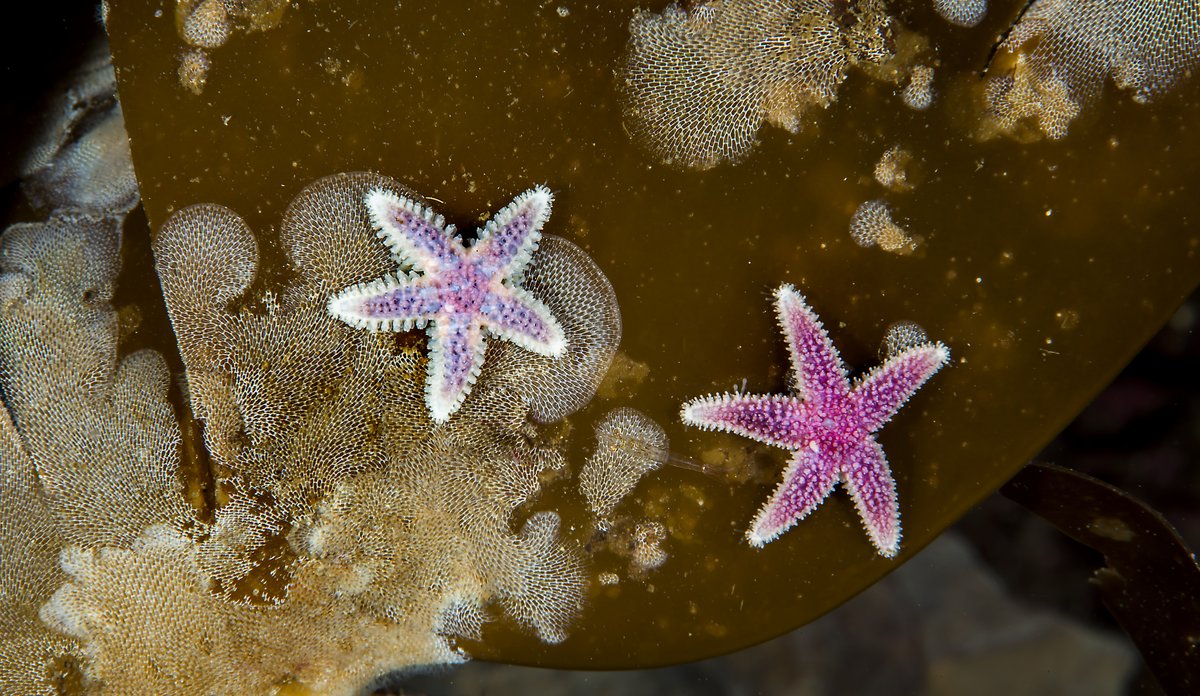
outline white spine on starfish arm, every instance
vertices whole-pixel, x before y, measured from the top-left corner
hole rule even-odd
[[[564,330],[561,325],[542,301],[534,296],[523,288],[514,286],[510,290],[516,298],[534,310],[548,320],[547,324],[551,334],[549,341],[545,343],[538,342],[531,337],[511,330],[489,326],[488,331],[496,336],[509,341],[525,349],[537,354],[555,358],[562,357],[567,352],[568,342]]]
[[[371,331],[406,331],[412,328],[413,324],[411,320],[407,321],[393,320],[387,317],[374,317],[366,315],[362,310],[362,301],[367,298],[398,289],[405,284],[398,275],[388,275],[374,281],[359,283],[331,296],[327,304],[327,309],[330,315],[354,327]],[[397,329],[397,322],[404,327]]]
[[[720,429],[717,425],[709,422],[699,415],[698,409],[708,406],[713,406],[728,402],[731,395],[727,394],[716,395],[709,394],[686,403],[682,408],[680,414],[681,419],[685,424],[695,426],[707,431],[714,431]]]
[[[455,226],[446,227],[444,217],[423,204],[385,189],[371,190],[364,198],[377,236],[391,251],[396,261],[402,264],[413,263],[418,255],[413,245],[404,235],[396,233],[396,227],[390,220],[392,212],[398,209],[420,218],[443,231],[448,240],[455,237]]]
[[[538,247],[542,228],[550,217],[553,201],[553,194],[545,185],[538,185],[519,195],[507,206],[489,220],[479,234],[478,243],[482,243],[493,236],[498,230],[509,225],[519,209],[528,204],[535,206],[536,213],[530,224],[530,232],[522,243],[522,247],[506,265],[513,270],[510,274],[511,285],[519,284],[523,278],[523,272]]]
[[[537,206],[538,213],[531,222],[532,236],[540,236],[540,230],[550,216],[553,200],[553,193],[543,185],[538,185],[533,188],[527,190],[516,197],[487,222],[479,235],[479,241],[483,241],[495,234],[497,230],[507,225],[512,219],[520,208],[531,202]]]
[[[462,405],[481,373],[483,361],[478,359],[474,360],[463,386],[456,391],[451,398],[447,398],[445,392],[439,388],[445,385],[446,364],[444,358],[444,341],[435,339],[436,325],[431,324],[428,330],[429,360],[429,371],[425,387],[426,403],[433,421],[438,424],[445,424]],[[479,353],[486,351],[486,338],[481,336]],[[482,331],[482,327],[474,327],[478,331]]]
[[[709,394],[686,403],[681,411],[681,419],[686,424],[695,426],[710,431],[723,431],[727,430],[726,426],[718,422],[711,421],[701,414],[700,410],[706,407],[718,407],[730,405],[738,400],[739,394],[728,393]]]

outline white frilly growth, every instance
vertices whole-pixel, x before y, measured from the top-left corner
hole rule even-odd
[[[852,238],[859,246],[866,247],[877,246],[883,250],[902,255],[911,253],[916,245],[905,229],[893,221],[889,207],[883,200],[876,199],[863,202],[856,210],[851,219],[849,231]]]
[[[633,408],[621,407],[612,410],[595,426],[596,448],[585,464],[579,476],[579,488],[584,495],[593,514],[603,523],[619,502],[627,496],[645,474],[659,467],[665,462],[668,451],[668,440],[665,431],[645,414]]]
[[[963,27],[974,27],[984,18],[987,8],[987,0],[933,0],[934,9],[948,22]]]
[[[909,80],[902,93],[903,102],[913,110],[922,111],[928,108],[933,103],[934,92],[933,87],[934,67],[926,65],[918,65],[913,67]]]

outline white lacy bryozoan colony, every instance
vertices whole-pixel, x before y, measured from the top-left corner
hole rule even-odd
[[[8,695],[101,689],[106,693],[268,693],[287,683],[323,692],[352,692],[393,669],[465,660],[455,637],[478,637],[482,623],[499,608],[549,642],[562,641],[582,605],[586,581],[582,552],[561,536],[554,511],[521,508],[539,491],[544,470],[564,467],[564,456],[540,438],[537,424],[561,419],[590,401],[614,354],[622,331],[614,292],[599,268],[573,243],[546,235],[523,281],[561,320],[572,348],[564,358],[543,358],[501,341],[492,346],[475,390],[453,422],[434,429],[422,401],[425,355],[420,338],[354,331],[329,317],[324,306],[330,293],[395,268],[367,219],[364,194],[384,187],[413,196],[392,180],[370,173],[334,175],[304,188],[289,207],[277,234],[290,268],[282,285],[261,279],[257,238],[236,213],[216,205],[197,205],[175,213],[154,240],[157,269],[186,370],[184,395],[202,430],[218,493],[202,513],[188,502],[176,409],[168,399],[170,375],[162,356],[148,349],[119,357],[120,340],[130,321],[112,307],[124,216],[139,200],[110,65],[103,58],[81,71],[22,168],[25,193],[47,220],[10,226],[0,238],[0,689]]]
[[[638,10],[629,25],[630,36],[619,79],[625,102],[625,118],[629,132],[662,161],[680,168],[707,169],[726,161],[738,161],[753,149],[763,120],[794,132],[800,129],[806,110],[831,104],[849,66],[862,63],[877,65],[891,58],[891,20],[880,1],[868,0],[847,4],[830,0],[710,0],[685,10],[674,3],[658,14]]]
[[[1137,102],[1146,103],[1167,92],[1200,65],[1200,2],[1167,0],[1035,0],[1002,42],[990,68],[985,97],[991,127],[1025,138],[1043,136],[1053,139],[1065,137],[1071,123],[1081,111],[1097,101],[1106,80],[1111,79],[1118,88],[1130,91]]]
[[[544,469],[564,466],[563,455],[538,440],[536,423],[560,418],[590,400],[616,349],[621,325],[611,286],[588,256],[563,238],[545,237],[524,282],[563,321],[572,353],[555,361],[495,342],[473,393],[450,424],[433,428],[421,399],[425,360],[422,341],[352,330],[327,316],[325,299],[339,288],[381,275],[394,263],[374,235],[362,201],[367,191],[382,187],[413,195],[385,177],[366,173],[330,176],[305,188],[289,207],[279,233],[293,271],[284,287],[260,288],[257,238],[235,213],[215,205],[194,206],[174,214],[154,241],[157,268],[186,369],[188,391],[222,494],[211,520],[200,520],[186,502],[179,472],[180,431],[167,397],[168,373],[161,357],[148,350],[117,360],[118,321],[109,301],[118,264],[119,222],[76,213],[10,229],[4,234],[0,365],[4,388],[2,570],[4,612],[0,626],[0,680],[8,694],[49,688],[45,675],[73,664],[76,679],[116,693],[265,693],[289,679],[319,691],[351,691],[396,668],[465,660],[452,639],[474,636],[496,606],[549,642],[561,641],[580,609],[586,587],[582,553],[559,535],[557,514],[533,509],[513,533],[513,513],[537,492]]]

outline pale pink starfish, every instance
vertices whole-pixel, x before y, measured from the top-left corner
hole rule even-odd
[[[540,355],[558,357],[565,353],[567,342],[563,329],[545,305],[520,286],[522,275],[540,239],[541,229],[551,213],[552,193],[541,185],[519,195],[486,224],[469,250],[456,236],[455,227],[424,205],[387,190],[373,190],[364,198],[378,235],[390,249],[396,263],[413,268],[409,274],[401,272],[347,288],[330,298],[327,309],[333,316],[354,327],[377,331],[405,331],[428,326],[429,360],[425,401],[435,422],[446,422],[462,405],[484,362],[485,331]]]
[[[898,553],[900,534],[899,513],[895,485],[884,452],[873,436],[926,380],[949,361],[949,350],[939,342],[911,346],[851,384],[843,362],[815,313],[791,285],[782,285],[775,293],[777,314],[790,350],[796,396],[726,394],[701,398],[686,403],[681,411],[684,422],[707,429],[727,431],[794,451],[778,488],[760,511],[746,535],[752,546],[763,546],[813,511],[840,482],[845,483],[874,546],[888,558]]]

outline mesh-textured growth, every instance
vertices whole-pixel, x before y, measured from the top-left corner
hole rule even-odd
[[[46,223],[13,226],[0,243],[0,549],[0,689],[7,693],[54,693],[59,679],[113,694],[270,693],[291,682],[320,693],[353,693],[396,668],[464,661],[455,637],[476,637],[495,606],[550,643],[564,639],[583,602],[586,578],[581,550],[560,535],[557,513],[522,508],[533,500],[546,469],[564,467],[563,453],[541,442],[537,414],[564,414],[586,401],[615,349],[620,323],[612,288],[590,259],[567,241],[548,236],[533,257],[526,286],[561,312],[572,342],[561,363],[528,362],[500,350],[452,421],[434,428],[423,404],[424,342],[420,335],[376,334],[351,329],[327,315],[328,295],[394,267],[367,218],[363,196],[375,187],[403,191],[395,182],[374,174],[344,174],[317,181],[296,196],[278,232],[292,269],[281,288],[261,279],[257,240],[239,216],[219,206],[199,205],[174,214],[154,240],[157,267],[187,373],[187,393],[220,479],[211,522],[195,518],[184,498],[178,471],[179,431],[166,397],[168,375],[159,355],[145,351],[117,360],[117,320],[109,300],[118,266],[116,218],[62,212]]]
[[[914,159],[911,152],[899,145],[894,145],[883,154],[874,169],[873,174],[876,181],[884,187],[897,192],[904,192],[912,190],[915,186]]]
[[[37,611],[63,579],[57,565],[57,556],[61,543],[54,518],[41,494],[33,461],[28,455],[7,409],[0,403],[0,547],[3,551],[0,555],[0,692],[13,695],[54,693],[45,681],[46,666],[58,656],[71,654],[75,647],[73,641],[53,633],[38,619]]]
[[[902,93],[903,100],[908,107],[919,111],[927,109],[932,103],[934,94],[933,87],[934,67],[926,65],[916,65],[911,71],[908,82]]]
[[[396,351],[383,340],[351,340],[344,326],[332,327],[323,305],[334,289],[329,279],[369,273],[379,276],[392,265],[386,249],[371,236],[362,196],[380,179],[367,174],[328,178],[300,193],[287,210],[280,234],[297,272],[298,283],[282,290],[241,298],[258,271],[257,245],[253,234],[237,214],[217,205],[191,206],[170,217],[155,242],[156,264],[187,372],[193,411],[205,424],[205,438],[212,457],[255,488],[268,491],[283,509],[306,510],[310,500],[331,492],[337,481],[365,469],[382,467],[385,460],[384,436],[402,449],[424,437],[432,426],[421,417],[420,378],[412,372],[425,360],[413,345]],[[230,306],[235,299],[245,299],[242,305]]]
[[[24,160],[22,168],[22,189],[34,207],[45,210],[68,208],[99,214],[126,213],[138,204],[139,195],[120,106],[115,97],[115,78],[106,42],[99,42],[92,49],[87,60],[69,79],[69,85],[55,101],[52,118],[46,121]]]
[[[230,19],[225,0],[180,0],[176,9],[180,36],[189,46],[205,49],[217,48],[225,43],[232,31]]]
[[[186,48],[181,54],[178,75],[181,86],[197,96],[205,89],[211,64],[210,52],[222,46],[237,32],[256,32],[273,28],[280,23],[289,4],[287,0],[176,0],[175,13],[176,32]]]
[[[198,95],[202,93],[207,83],[208,73],[211,67],[211,61],[206,52],[200,49],[189,49],[181,54],[178,72],[178,78],[182,87],[193,94]]]
[[[625,117],[629,131],[661,160],[676,167],[706,169],[725,161],[739,161],[753,148],[763,120],[796,132],[807,109],[832,103],[848,65],[861,61],[879,63],[890,57],[889,35],[890,21],[880,3],[868,0],[850,6],[831,0],[711,0],[686,10],[674,3],[658,14],[638,10],[630,21],[630,37],[619,79],[625,102]]]
[[[978,24],[984,18],[987,8],[987,0],[933,0],[934,9],[947,21],[953,24],[964,27],[972,27]]]
[[[145,350],[117,360],[117,317],[109,302],[118,265],[119,218],[57,212],[48,222],[11,225],[0,239],[0,390],[4,406],[0,415],[0,609],[0,690],[7,694],[52,693],[52,683],[81,652],[74,638],[52,630],[39,617],[39,610],[64,579],[58,563],[61,550],[76,546],[129,546],[149,524],[182,525],[190,516],[177,478],[179,433],[167,396],[167,369],[159,355]]]
[[[117,361],[117,318],[109,302],[118,266],[119,222],[110,218],[62,212],[45,223],[15,224],[5,231],[0,249],[0,296],[4,301],[0,320],[0,374],[4,396],[26,451],[36,468],[44,500],[61,524],[59,533],[65,542],[86,545],[129,544],[150,523],[183,521],[188,515],[177,476],[179,433],[167,395],[168,371],[159,354],[144,350]]]
[[[0,235],[0,692],[7,694],[53,694],[86,682],[78,664],[84,653],[74,637],[52,630],[38,613],[66,578],[59,565],[60,552],[74,544],[117,545],[130,544],[147,524],[183,524],[189,516],[177,477],[179,432],[167,401],[167,369],[158,354],[145,350],[118,360],[118,321],[110,302],[117,270],[122,220],[138,199],[106,44],[99,43],[50,107],[49,116],[21,162],[22,188],[33,207],[49,210],[46,222],[13,224]]]
[[[641,574],[659,567],[668,560],[669,555],[663,547],[667,537],[666,528],[659,522],[644,522],[636,525],[633,531],[633,543],[630,555],[630,568],[633,575]]]
[[[46,117],[41,124],[38,133],[27,146],[27,150],[21,161],[20,174],[24,177],[50,164],[58,152],[70,139],[73,125],[79,123],[90,111],[115,101],[115,76],[111,62],[111,57],[107,41],[98,39],[89,49],[80,64],[66,79],[62,88],[47,107]]]
[[[874,199],[862,203],[853,214],[850,224],[850,235],[857,244],[864,247],[878,246],[883,250],[899,254],[910,254],[915,248],[915,243],[909,236],[904,229],[893,221],[888,206],[882,200]]]
[[[579,474],[579,488],[584,495],[593,514],[603,523],[617,505],[634,487],[643,475],[661,466],[667,458],[668,440],[665,431],[646,415],[632,408],[620,407],[609,412],[595,425],[596,449]]]
[[[203,567],[202,553],[190,538],[166,526],[150,527],[130,548],[68,549],[62,554],[62,567],[70,578],[41,609],[42,622],[57,632],[79,642],[88,680],[104,683],[104,694],[272,694],[283,684],[296,681],[316,693],[349,694],[408,660],[436,663],[458,662],[464,658],[429,628],[444,607],[420,607],[402,623],[381,621],[359,610],[331,570],[312,560],[297,563],[286,602],[265,606],[231,601],[214,592]]]
[[[298,559],[289,601],[308,567],[319,568],[327,587],[366,617],[425,629],[423,643],[397,655],[395,660],[442,660],[449,654],[442,632],[477,628],[484,606],[495,601],[546,641],[562,640],[582,601],[584,577],[579,553],[557,537],[558,517],[552,512],[535,512],[517,535],[509,532],[513,511],[538,491],[540,472],[564,464],[559,452],[538,446],[530,420],[558,420],[590,400],[620,340],[620,318],[612,288],[594,263],[574,244],[546,235],[525,274],[524,286],[561,318],[568,340],[567,355],[553,360],[497,342],[489,345],[477,386],[450,422],[434,428],[422,399],[425,372],[424,339],[419,332],[400,334],[359,332],[328,316],[327,298],[338,290],[394,270],[394,261],[374,233],[364,201],[367,192],[381,188],[416,197],[394,181],[369,173],[328,176],[304,189],[288,207],[279,235],[295,272],[290,286],[250,294],[259,264],[254,236],[237,214],[215,205],[194,206],[175,213],[154,243],[159,274],[187,370],[193,411],[205,421],[205,439],[211,454],[239,487],[266,492],[285,521],[239,514],[228,533],[213,532],[198,563],[225,586],[237,586],[246,556],[268,546],[283,527]]]
[[[1020,137],[1035,137],[1039,132],[1052,139],[1065,137],[1072,119],[1098,99],[1107,76],[1119,87],[1132,91],[1134,100],[1143,104],[1171,89],[1200,63],[1200,3],[1163,0],[1038,0],[1031,5],[1005,39],[992,63],[984,94],[991,126]]]
[[[879,350],[879,358],[885,362],[898,355],[914,347],[930,343],[927,332],[919,325],[914,322],[905,320],[893,323],[888,328]]]

